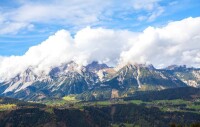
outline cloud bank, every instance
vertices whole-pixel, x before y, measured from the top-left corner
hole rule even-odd
[[[61,30],[55,33],[55,35],[50,36],[47,40],[38,45],[29,48],[29,50],[22,56],[0,57],[0,80],[2,81],[11,78],[17,74],[23,71],[29,67],[33,67],[35,72],[38,73],[43,72],[48,73],[51,68],[62,64],[70,61],[74,61],[80,64],[85,65],[95,60],[106,63],[110,65],[115,65],[128,62],[137,63],[150,63],[157,67],[164,67],[173,64],[185,64],[191,66],[200,67],[200,17],[195,18],[190,18],[184,19],[180,21],[175,21],[170,23],[165,26],[159,28],[155,27],[150,27],[146,28],[143,32],[135,32],[124,30],[116,30],[100,28],[93,28],[87,27],[78,31],[73,37],[69,32],[65,30]]]

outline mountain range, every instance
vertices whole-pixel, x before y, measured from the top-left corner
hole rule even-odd
[[[34,72],[34,68],[30,67],[23,72],[18,74],[12,78],[6,81],[0,82],[0,96],[5,96],[25,100],[32,101],[43,100],[49,98],[61,98],[65,96],[73,94],[77,96],[77,98],[81,100],[106,99],[120,97],[127,97],[133,95],[137,91],[142,91],[159,90],[171,88],[184,87],[190,86],[195,87],[200,87],[200,69],[198,68],[186,67],[185,65],[181,66],[173,65],[163,69],[156,69],[153,65],[141,64],[127,64],[121,67],[110,67],[105,64],[101,64],[95,61],[91,63],[86,66],[81,66],[72,61],[59,66],[55,67],[50,70],[48,74],[42,73],[38,74]]]

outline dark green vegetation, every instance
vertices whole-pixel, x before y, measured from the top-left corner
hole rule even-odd
[[[177,126],[188,127],[200,127],[200,89],[192,88],[178,88],[174,89],[171,89],[159,91],[144,92],[140,92],[127,98],[114,98],[109,100],[95,101],[84,101],[76,100],[74,95],[64,97],[63,100],[59,99],[49,100],[42,102],[48,105],[39,104],[21,101],[15,99],[5,98],[1,98],[0,105],[11,104],[17,105],[13,109],[9,109],[0,111],[0,127],[8,126],[19,127],[23,126],[42,127],[40,126],[49,127],[93,127],[97,126],[102,127],[116,127],[120,126],[133,127],[173,127]]]
[[[114,104],[107,106],[87,106],[82,109],[78,109],[70,108],[72,109],[60,108],[55,108],[49,109],[52,107],[47,107],[43,109],[41,108],[28,108],[18,109],[10,111],[5,111],[0,113],[0,126],[4,127],[5,126],[31,126],[35,127],[38,126],[55,127],[59,126],[78,127],[82,126],[87,127],[91,127],[96,126],[105,127],[113,125],[114,126],[118,126],[121,124],[127,124],[132,126],[157,127],[167,127],[171,125],[169,124],[174,124],[188,126],[195,123],[197,124],[199,122],[200,114],[196,113],[186,112],[168,112],[162,111],[158,108],[154,107],[147,107],[142,104],[138,105],[134,104]]]
[[[13,104],[17,106],[18,107],[23,107],[21,108],[26,107],[35,107],[42,108],[46,106],[44,104],[36,103],[28,102],[16,99],[5,97],[0,97],[0,105]]]
[[[169,89],[158,91],[139,91],[132,95],[129,95],[132,97],[128,97],[124,100],[129,100],[127,99],[134,100],[132,99],[137,100],[149,101],[154,100],[167,100],[182,99],[187,100],[196,99],[200,98],[200,90],[199,88],[187,87],[180,87],[182,88],[177,88]]]
[[[136,91],[127,94],[127,92],[126,91],[126,96],[123,96],[124,93],[121,91],[116,90],[118,95],[117,99],[118,98],[122,98],[134,100],[141,100],[145,101],[158,100],[163,100],[180,99],[187,99],[196,98],[200,96],[200,90],[199,88],[187,87],[182,87],[178,88],[172,88],[159,91]],[[110,89],[106,89],[106,88],[102,90],[98,90],[87,92],[85,92],[81,94],[75,95],[77,100],[89,101],[102,100],[106,100],[112,98],[110,93],[111,93],[112,90]]]

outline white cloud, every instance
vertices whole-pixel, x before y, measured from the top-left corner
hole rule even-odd
[[[147,21],[153,21],[158,17],[164,12],[164,7],[163,7],[158,3],[162,0],[133,0],[133,8],[138,11],[146,11],[146,14],[144,15],[140,15],[140,13],[137,19],[140,21],[146,20],[147,18]]]
[[[75,45],[78,50],[82,52],[83,50],[83,53],[79,53],[81,54],[76,58],[79,59],[78,57],[83,57],[82,55],[88,54],[87,57],[87,62],[90,62],[94,60],[97,60],[101,62],[106,61],[111,64],[117,63],[120,53],[124,50],[129,48],[130,44],[129,40],[132,38],[136,37],[137,34],[132,32],[123,30],[121,31],[105,29],[101,28],[95,29],[90,29],[89,27],[79,31],[75,36]]]
[[[133,41],[132,46],[129,50],[122,52],[121,57],[121,61],[128,62],[130,61],[135,62],[143,62],[151,63],[158,67],[162,65],[163,68],[163,66],[167,66],[173,64],[187,64],[191,66],[193,66],[200,67],[200,63],[198,63],[199,57],[198,53],[200,50],[200,19],[199,17],[197,18],[189,18],[179,21],[169,23],[167,26],[160,28],[149,27],[142,32],[137,38],[136,41]],[[194,59],[191,58],[194,57]]]
[[[38,23],[54,23],[56,22],[60,24],[70,24],[77,25],[84,24],[93,23],[98,21],[98,17],[106,6],[111,2],[103,2],[100,0],[75,0],[71,1],[67,0],[59,1],[59,2],[55,0],[51,0],[47,2],[40,1],[36,1],[32,2],[33,1],[25,1],[21,3],[21,5],[13,10],[12,9],[7,11],[4,15],[4,16],[10,20],[19,22]]]
[[[0,35],[3,34],[14,34],[18,33],[18,31],[26,29],[26,30],[30,30],[33,29],[34,25],[30,23],[26,22],[11,21],[7,19],[5,15],[4,14],[0,12]]]
[[[135,33],[128,31],[116,31],[102,28],[92,29],[89,27],[85,28],[76,33],[74,39],[67,30],[61,30],[54,34],[56,35],[51,36],[45,41],[38,45],[32,47],[22,56],[13,56],[0,59],[0,76],[1,80],[5,80],[6,78],[10,78],[23,71],[29,67],[33,67],[35,72],[38,73],[42,71],[48,73],[51,68],[59,65],[73,60],[79,64],[86,64],[92,61],[97,60],[101,62],[106,62],[110,64],[115,64],[119,58],[120,54],[123,50],[128,48],[129,44],[129,39],[135,37]]]
[[[38,45],[32,47],[22,56],[0,57],[0,76],[1,80],[12,77],[18,73],[23,71],[31,66],[34,68],[36,73],[43,71],[47,73],[51,68],[59,65],[66,62],[73,60],[80,64],[86,64],[94,60],[97,60],[101,62],[105,62],[111,65],[130,62],[137,63],[151,63],[157,67],[164,67],[173,64],[186,64],[192,66],[200,67],[200,17],[196,18],[189,18],[179,21],[172,22],[168,24],[164,27],[158,28],[150,27],[146,28],[143,32],[139,33],[135,33],[130,31],[122,30],[115,30],[99,28],[92,28],[88,27],[81,30],[76,33],[73,38],[68,31],[64,30],[58,31],[55,35],[51,36],[45,41]]]
[[[158,5],[158,2],[161,0],[138,0],[140,1],[136,0],[133,0],[133,8],[137,10],[144,10],[151,11],[155,9]]]
[[[26,3],[22,6],[16,10],[11,12],[12,13],[8,13],[9,16],[12,17],[12,20],[26,22],[51,22],[55,22],[55,20],[59,20],[59,24],[62,19],[63,24],[71,22],[69,23],[72,24],[79,24],[92,23],[97,21],[98,19],[97,17],[104,5],[103,4],[98,2],[98,1],[94,2],[93,2],[89,0],[84,1],[84,2],[79,0],[79,4],[73,1],[74,2],[67,1],[58,3],[56,2],[44,3],[46,4],[40,3]],[[93,9],[89,8],[89,6],[93,6],[94,7]],[[89,4],[85,4],[89,2],[92,2]],[[96,4],[98,3],[98,7]]]
[[[190,65],[197,66],[199,66],[200,62],[200,50],[191,50],[189,51],[184,51],[182,54],[182,61]]]
[[[24,0],[21,1],[15,2],[16,6],[14,7],[8,7],[0,9],[0,34],[16,33],[21,30],[28,29],[29,29],[30,25],[46,24],[61,25],[85,26],[86,25],[96,23],[99,21],[99,17],[107,6],[109,5],[111,1],[106,1],[102,2],[101,0],[75,0],[71,1],[67,0],[63,0],[58,2],[57,0],[41,1],[34,1],[28,0],[24,1]]]
[[[0,24],[0,34],[8,34],[12,33],[10,34],[15,34],[19,32],[21,30],[27,29],[25,30],[30,30],[35,26],[32,24],[21,22],[3,22],[1,23]]]
[[[149,15],[148,21],[153,21],[158,17],[164,12],[164,8],[162,7],[158,7],[157,6],[156,11],[151,12]]]
[[[102,0],[74,0],[72,1],[68,0],[56,1],[58,0],[40,1],[23,0],[19,0],[13,4],[17,4],[13,7],[7,7],[0,9],[0,34],[16,33],[22,30],[29,29],[30,25],[38,26],[47,25],[47,24],[55,26],[58,25],[73,27],[78,28],[84,28],[85,26],[92,25],[106,24],[113,20],[112,17],[116,17],[119,19],[123,20],[135,18],[131,16],[138,16],[138,20],[143,20],[152,21],[154,20],[164,12],[164,8],[158,4],[160,0],[129,0],[125,2],[122,0],[107,0],[102,2]],[[143,10],[145,13],[140,14]],[[143,19],[140,17],[143,16]]]

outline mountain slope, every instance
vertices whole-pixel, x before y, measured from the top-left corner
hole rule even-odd
[[[116,73],[112,78],[107,81],[103,82],[105,84],[113,88],[120,89],[131,87],[136,88],[141,90],[160,89],[170,88],[177,87],[181,87],[188,86],[180,80],[174,76],[162,71],[160,71],[145,65],[134,65],[130,64],[125,66]]]
[[[49,97],[61,97],[65,95],[72,94],[78,94],[93,87],[93,86],[97,79],[96,75],[91,72],[88,72],[85,67],[79,67],[76,63],[72,62],[71,62],[58,67],[56,67],[51,70],[48,75],[44,75],[42,74],[39,76],[34,74],[31,70],[27,70],[23,73],[19,75],[18,75],[9,81],[4,83],[1,85],[3,93],[1,93],[5,96],[14,97],[22,99],[30,100],[34,100],[34,98],[41,99]]]
[[[180,88],[172,88],[159,91],[139,91],[135,93],[132,97],[125,98],[125,100],[139,100],[146,101],[163,100],[167,100],[182,99],[187,100],[200,99],[200,88],[188,87],[182,87]]]
[[[118,97],[125,97],[132,94],[136,91],[140,91],[159,90],[171,88],[191,86],[199,87],[200,73],[199,69],[182,67],[182,68],[174,66],[164,69],[159,70],[154,68],[153,65],[139,64],[128,64],[119,69],[117,68],[108,67],[106,64],[100,64],[97,62],[93,62],[87,66],[83,66],[79,65],[72,61],[68,63],[63,64],[57,67],[52,68],[47,75],[43,72],[39,73],[35,73],[35,69],[30,67],[22,73],[20,73],[11,79],[7,81],[0,83],[0,95],[5,96],[27,100],[42,100],[48,98],[60,98],[72,94],[83,94],[87,95],[89,92],[90,98],[96,97],[101,98],[106,96],[107,98]],[[192,86],[191,82],[195,82],[196,84]]]
[[[185,65],[181,66],[180,66],[175,65],[171,66],[167,68],[164,70],[162,71],[167,71],[169,73],[175,76],[185,83],[189,85],[188,86],[196,87],[200,87],[200,69],[196,68],[187,68]]]

